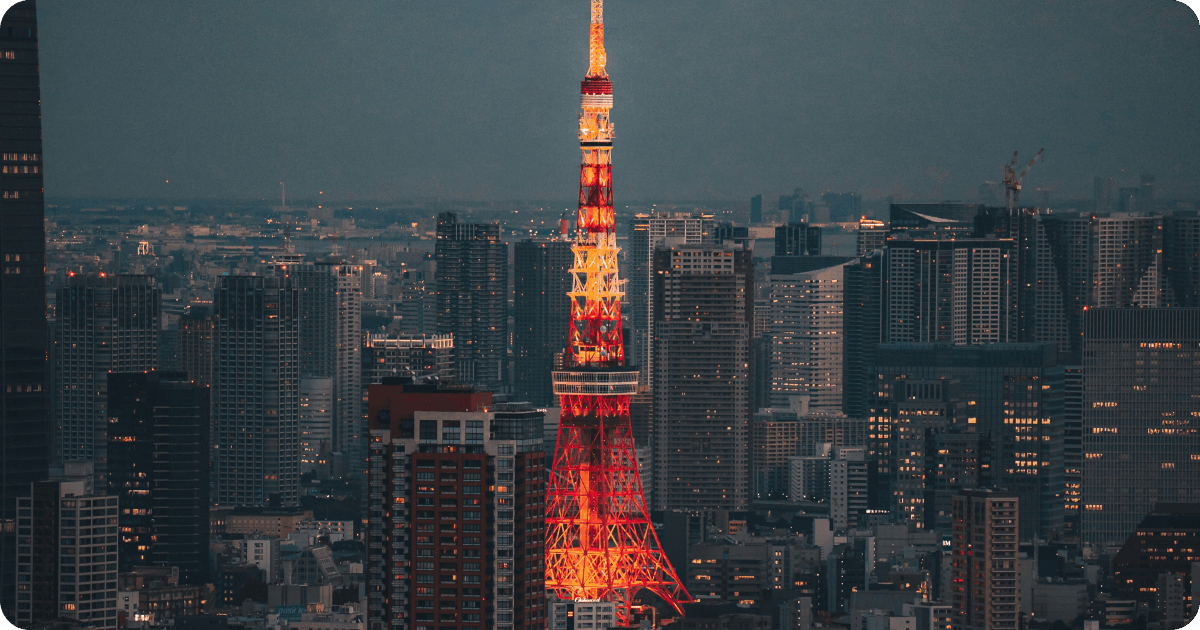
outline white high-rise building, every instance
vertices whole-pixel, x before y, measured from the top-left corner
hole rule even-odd
[[[809,411],[842,411],[843,264],[803,273],[771,276],[770,325],[771,405],[777,407],[788,408],[793,398],[807,397]]]

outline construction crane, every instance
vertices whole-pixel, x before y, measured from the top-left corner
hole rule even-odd
[[[1030,161],[1019,175],[1015,174],[1014,166],[1016,165],[1019,151],[1015,151],[1009,164],[1004,167],[1004,184],[1006,188],[1006,208],[1011,213],[1018,205],[1019,193],[1022,187],[1021,183],[1024,177],[1040,158],[1041,158],[1044,148],[1039,150],[1035,156]]]

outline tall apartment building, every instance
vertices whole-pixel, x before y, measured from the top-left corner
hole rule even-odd
[[[501,239],[499,224],[461,224],[454,213],[440,213],[438,217],[437,236],[435,247],[437,298],[437,334],[455,336],[456,379],[493,391],[505,391],[508,385],[508,247]]]
[[[382,378],[391,377],[421,379],[433,379],[443,382],[454,381],[454,339],[452,335],[372,335],[366,337],[363,352],[363,378],[364,401],[369,385],[382,383]]]
[[[753,323],[753,271],[751,252],[727,244],[661,246],[655,251],[654,282],[654,439],[655,501],[659,509],[740,509],[745,507],[749,492],[746,464],[748,454],[746,447],[750,410],[750,333]]]
[[[547,608],[544,589],[544,520],[547,473],[542,435],[543,414],[529,407],[493,404],[491,393],[463,388],[448,389],[389,380],[369,388],[371,433],[367,541],[368,618],[370,630],[434,627],[467,629],[530,630],[547,627]]]
[[[299,296],[298,326],[299,373],[303,378],[333,378],[333,396],[331,449],[350,461],[361,462],[365,457],[366,447],[365,425],[362,418],[361,381],[362,356],[361,315],[361,266],[332,262],[312,263],[277,263],[273,265],[275,273],[290,278]],[[352,466],[349,472],[356,473],[358,466]]]
[[[332,476],[333,446],[334,379],[323,377],[301,377],[299,381],[298,396],[299,457],[299,474],[315,473],[322,478]]]
[[[843,293],[842,389],[843,393],[842,411],[852,417],[865,418],[868,414],[873,394],[874,375],[871,370],[876,345],[882,341],[882,253],[872,251],[842,267],[844,288]]]
[[[94,472],[88,462],[67,462],[64,471],[52,480],[33,482],[25,497],[16,500],[17,524],[17,543],[15,624],[22,628],[33,628],[63,619],[74,621],[83,627],[117,627],[118,515],[118,497],[94,490]]]
[[[1200,440],[1194,427],[1200,410],[1197,388],[1200,378],[1200,309],[1141,309],[1089,309],[1084,315],[1082,416],[1083,452],[1081,533],[1084,541],[1100,545],[1122,544],[1157,503],[1200,503],[1200,487],[1184,480],[1200,479]]]
[[[214,345],[213,425],[217,434],[215,454],[215,502],[225,507],[296,507],[299,497],[299,293],[290,278],[274,276],[222,276],[214,295],[215,332]]]
[[[1016,271],[1017,265],[1013,242],[1007,239],[933,238],[912,238],[909,233],[893,231],[884,251],[882,307],[883,340],[889,342],[940,342],[967,345],[1017,342],[1018,322]]]
[[[889,231],[886,224],[880,220],[864,219],[860,220],[856,232],[856,256],[861,257],[885,247]]]
[[[786,407],[792,397],[807,397],[809,409],[815,411],[841,411],[843,403],[842,379],[843,363],[843,315],[844,285],[843,264],[824,269],[791,275],[772,275],[770,305],[770,354],[771,406]]]
[[[202,585],[208,581],[209,525],[210,394],[208,387],[195,384],[184,372],[146,372],[131,374],[113,374],[109,376],[109,463],[108,494],[119,497],[120,570],[126,572],[137,566],[151,565],[177,567],[181,584]]]
[[[835,531],[857,526],[861,517],[867,511],[868,497],[868,464],[866,458],[866,449],[861,447],[853,448],[842,447],[834,450],[832,459],[829,463],[829,503],[831,528]]]
[[[57,456],[63,461],[94,461],[97,482],[103,487],[107,470],[107,384],[110,373],[137,373],[158,368],[158,343],[161,290],[151,275],[96,275],[70,277],[57,295],[57,321],[54,375],[57,392],[55,403]]]
[[[769,498],[786,493],[788,488],[788,459],[796,455],[798,422],[794,414],[779,414],[778,418],[770,408],[754,414],[750,427],[750,478],[752,496],[756,498]]]
[[[554,367],[555,355],[563,352],[567,345],[568,326],[563,323],[570,320],[572,277],[569,271],[574,266],[574,256],[571,250],[571,241],[564,239],[541,239],[520,241],[514,245],[514,300],[515,312],[513,336],[515,399],[529,401],[542,406],[555,406],[555,400],[550,373]]]
[[[16,513],[16,497],[28,495],[31,482],[45,479],[51,459],[54,434],[48,398],[51,388],[46,364],[47,346],[45,253],[40,92],[36,11],[33,0],[14,4],[0,19],[0,49],[5,50],[4,71],[0,76],[0,218],[0,368],[0,530],[6,530]],[[15,620],[14,541],[11,535],[0,536],[0,607],[10,621]]]
[[[622,266],[627,278],[622,314],[633,334],[626,336],[626,342],[633,350],[626,354],[627,365],[637,365],[639,369],[639,383],[652,390],[653,381],[653,327],[655,319],[653,314],[654,252],[661,245],[693,245],[713,242],[716,225],[712,216],[699,213],[655,213],[635,215],[629,222],[627,251]]]
[[[997,490],[976,489],[962,491],[954,497],[953,508],[952,567],[952,629],[957,630],[1016,630],[1020,624],[1020,590],[1018,582],[1017,551],[1019,536],[1019,501],[1015,494]]]
[[[955,412],[956,423],[961,429],[979,432],[990,446],[992,455],[989,482],[1017,493],[1022,502],[1022,530],[1030,536],[1046,537],[1063,528],[1064,481],[1063,470],[1065,368],[1058,363],[1058,354],[1054,344],[997,344],[970,346],[947,344],[879,344],[874,361],[877,390],[876,404],[870,417],[876,436],[898,435],[886,426],[903,418],[905,406],[925,400],[912,392],[922,392],[928,383],[956,381],[957,394],[936,404],[948,403],[952,398],[962,401],[961,417]],[[906,413],[916,422],[929,417],[913,410]],[[910,450],[893,442],[891,449],[902,454]],[[909,470],[916,483],[924,472]],[[904,472],[892,468],[890,476]],[[892,491],[876,486],[887,495]]]

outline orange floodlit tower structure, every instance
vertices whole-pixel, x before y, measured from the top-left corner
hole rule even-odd
[[[641,588],[651,590],[682,613],[680,604],[692,601],[663,552],[649,518],[637,465],[629,413],[629,398],[637,391],[638,370],[625,367],[621,323],[622,281],[619,277],[611,176],[612,125],[608,117],[612,104],[612,84],[606,73],[603,39],[602,0],[591,0],[590,67],[581,85],[580,141],[582,160],[574,253],[572,305],[565,367],[553,373],[555,394],[560,396],[562,410],[547,503],[546,587],[565,599],[596,599],[615,602],[621,623],[628,623],[632,599]]]

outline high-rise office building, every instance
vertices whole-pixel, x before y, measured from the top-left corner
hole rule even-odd
[[[622,307],[622,313],[633,333],[626,341],[632,348],[632,353],[627,355],[627,361],[639,368],[639,382],[645,389],[652,389],[653,377],[653,327],[655,319],[653,315],[654,302],[653,298],[654,252],[659,245],[692,245],[713,242],[716,225],[712,216],[699,213],[655,213],[637,215],[629,221],[628,242],[623,268],[626,278],[626,287]]]
[[[1020,592],[1017,567],[1017,548],[1019,537],[1019,502],[1016,495],[1003,491],[986,489],[962,490],[954,499],[953,505],[952,572],[952,629],[957,630],[1014,630],[1020,626]]]
[[[181,584],[202,585],[208,581],[209,513],[210,400],[209,387],[193,383],[184,372],[145,372],[109,375],[109,461],[108,494],[119,497],[120,571],[130,571],[134,566],[147,565],[177,567]]]
[[[333,395],[331,448],[349,461],[362,462],[366,454],[365,427],[362,416],[361,353],[361,266],[333,262],[312,263],[274,263],[275,273],[289,277],[299,296],[299,372],[302,377],[333,379]],[[360,472],[355,465],[349,472]]]
[[[437,332],[441,335],[453,334],[455,342],[456,379],[493,391],[504,391],[508,385],[508,247],[501,239],[499,224],[476,224],[460,223],[454,213],[439,213],[438,217],[437,236],[435,248],[437,295]]]
[[[843,264],[819,270],[791,275],[771,275],[770,280],[770,377],[771,383],[770,402],[773,407],[787,407],[792,397],[806,397],[811,411],[841,411],[843,403],[842,377],[843,365],[843,315],[844,285]]]
[[[0,47],[3,51],[4,72],[0,76],[0,264],[4,267],[0,277],[0,530],[7,531],[7,521],[15,517],[15,497],[28,495],[31,482],[46,479],[54,434],[48,404],[50,388],[46,363],[47,350],[45,250],[38,43],[35,3],[31,0],[14,4],[0,20]],[[2,534],[0,542],[0,606],[11,621],[15,607],[12,535]]]
[[[556,401],[553,392],[551,372],[554,368],[555,356],[565,351],[571,306],[572,277],[569,271],[575,263],[570,240],[559,239],[524,240],[514,245],[514,300],[515,312],[513,336],[515,399],[528,401],[541,406],[553,406]]]
[[[333,476],[330,465],[333,460],[332,438],[333,434],[334,386],[334,379],[323,377],[301,377],[299,381],[299,408],[298,412],[299,434],[300,474],[315,473],[321,477]]]
[[[1064,389],[1064,437],[1063,441],[1064,481],[1064,533],[1071,538],[1078,538],[1080,532],[1082,504],[1083,446],[1083,368],[1079,366],[1067,366],[1065,370]]]
[[[1083,454],[1081,534],[1084,541],[1100,545],[1120,545],[1157,503],[1200,503],[1200,487],[1180,480],[1200,479],[1200,438],[1193,427],[1200,414],[1200,398],[1196,397],[1200,371],[1195,355],[1200,345],[1200,309],[1089,309],[1084,315],[1082,416]]]
[[[299,293],[290,278],[274,276],[222,276],[214,296],[215,332],[214,343],[213,425],[217,433],[214,474],[216,474],[215,503],[232,507],[295,507],[299,498]]]
[[[543,557],[546,472],[542,433],[543,414],[529,407],[494,404],[491,393],[464,388],[440,389],[438,385],[417,385],[390,380],[371,387],[367,570],[369,629],[433,627],[467,629],[530,630],[546,626],[545,566]]]
[[[94,473],[89,462],[64,463],[65,469],[53,475],[51,480],[34,482],[24,498],[17,499],[16,626],[23,628],[33,628],[63,619],[74,621],[82,627],[117,628],[118,514],[118,497],[94,490]]]
[[[882,253],[872,251],[862,257],[842,266],[843,276],[843,315],[842,370],[843,412],[852,417],[865,418],[868,414],[873,393],[874,374],[870,373],[876,347],[882,340]]]
[[[158,368],[158,344],[161,290],[151,275],[96,275],[71,276],[57,295],[57,321],[54,375],[58,392],[55,403],[57,456],[63,461],[93,461],[98,484],[104,485],[107,472],[107,384],[109,375],[115,373],[138,373]]]
[[[655,502],[659,509],[741,509],[746,505],[749,491],[746,468],[746,442],[750,410],[750,332],[753,322],[753,271],[751,252],[728,245],[661,246],[655,251],[654,284],[654,421]]]
[[[775,228],[775,256],[821,256],[821,228],[810,225],[806,220],[797,220]]]
[[[1047,537],[1063,528],[1064,468],[1063,464],[1065,369],[1059,362],[1054,344],[998,344],[967,346],[916,343],[912,344],[879,344],[874,358],[877,398],[872,413],[873,433],[878,436],[899,435],[885,425],[907,417],[918,423],[925,417],[916,409],[905,412],[906,405],[920,404],[924,397],[911,398],[937,382],[956,381],[958,393],[950,398],[960,400],[962,416],[956,411],[954,425],[980,433],[991,447],[990,467],[979,474],[988,475],[989,483],[1015,492],[1021,499],[1022,530],[1029,536]],[[915,484],[925,472],[891,470],[891,479],[903,472],[912,473]],[[890,446],[902,460],[910,450],[895,443]],[[889,496],[893,491],[875,486]],[[949,404],[943,391],[941,404]]]
[[[750,201],[750,224],[759,224],[763,222],[762,207],[763,196],[759,194],[752,197]]]

